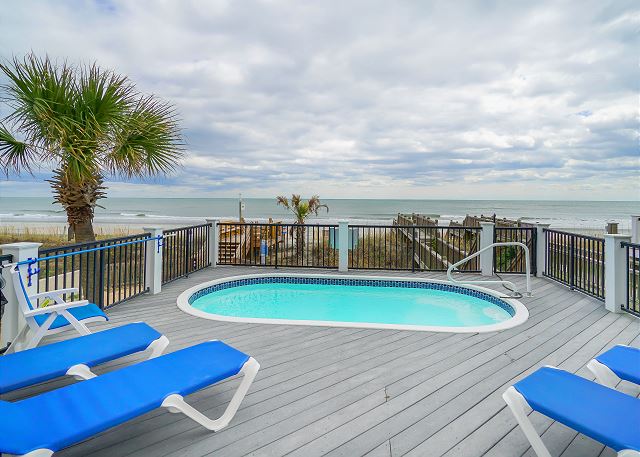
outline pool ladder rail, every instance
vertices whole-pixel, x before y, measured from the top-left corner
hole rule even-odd
[[[506,298],[522,298],[523,296],[530,297],[532,296],[530,281],[531,272],[530,269],[530,255],[528,246],[520,242],[497,242],[489,245],[466,257],[455,263],[451,264],[447,270],[447,277],[450,282],[458,285],[471,284],[500,284],[511,292]],[[453,271],[458,271],[457,267],[462,264],[478,256],[483,252],[501,246],[518,246],[524,249],[525,255],[526,292],[524,294],[519,291],[517,287],[513,282],[503,279],[498,276],[499,280],[455,280],[452,275]]]

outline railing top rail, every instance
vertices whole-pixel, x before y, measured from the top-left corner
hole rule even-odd
[[[499,231],[517,231],[519,230],[534,231],[538,229],[535,227],[500,227],[496,226],[494,230]]]
[[[208,226],[212,226],[212,223],[203,223],[205,224],[200,224],[176,228],[164,230],[163,233],[169,233],[186,230],[197,228],[207,227]]]
[[[249,226],[270,227],[293,226],[316,227],[338,227],[338,224],[309,224],[287,223],[271,223],[247,222],[243,223],[237,222],[221,222],[216,225],[221,226],[230,226],[234,227],[241,226]]]
[[[556,233],[573,236],[585,239],[589,239],[597,241],[604,241],[604,237],[598,237],[587,235],[570,232],[545,228],[543,228],[543,231],[546,232]]]
[[[625,247],[640,248],[640,244],[636,243],[629,242],[623,241],[621,243],[621,247]]]
[[[480,231],[483,229],[478,226],[446,226],[424,225],[378,225],[356,224],[349,224],[349,228],[415,228],[424,229],[463,230],[469,230]]]
[[[123,242],[117,244],[97,247],[86,249],[48,256],[32,258],[15,263],[14,266],[27,265],[25,264],[31,265],[38,262],[67,257],[92,252],[116,248],[122,246],[130,245],[150,241],[160,240],[164,238],[164,236],[158,236],[156,237],[152,237]]]
[[[47,253],[66,250],[70,249],[83,248],[100,245],[106,243],[114,243],[125,242],[129,240],[138,239],[143,237],[148,238],[151,234],[147,232],[122,237],[105,239],[88,242],[78,243],[71,244],[62,246],[39,249],[39,253],[47,254]]]

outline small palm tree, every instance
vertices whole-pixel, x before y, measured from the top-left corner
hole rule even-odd
[[[183,153],[183,147],[174,107],[153,97],[139,94],[129,79],[97,66],[73,66],[65,62],[61,64],[54,63],[48,57],[39,58],[31,54],[20,60],[15,58],[9,63],[0,63],[0,69],[8,78],[8,83],[2,87],[4,94],[2,99],[10,107],[10,114],[0,122],[0,166],[6,172],[31,172],[35,165],[51,166],[54,170],[50,183],[54,194],[54,201],[62,205],[67,214],[70,231],[77,241],[95,241],[93,226],[94,211],[100,199],[105,198],[104,178],[108,176],[143,177],[169,173],[178,165]]]
[[[299,227],[296,228],[296,241],[297,255],[300,259],[304,250],[304,234],[305,232],[304,225],[307,218],[312,215],[318,215],[320,209],[323,208],[328,212],[329,209],[327,205],[321,203],[319,196],[315,195],[311,197],[308,201],[303,201],[299,195],[293,194],[290,200],[283,196],[279,196],[276,198],[277,204],[286,208],[292,212],[295,217],[296,223]]]
[[[315,195],[311,197],[308,201],[303,201],[299,195],[293,194],[290,201],[285,196],[277,196],[277,204],[282,206],[289,210],[294,214],[297,224],[304,224],[307,217],[313,214],[318,215],[320,209],[323,208],[328,211],[329,209],[327,205],[321,203],[319,196]]]

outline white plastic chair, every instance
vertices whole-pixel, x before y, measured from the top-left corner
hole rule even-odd
[[[69,330],[74,329],[81,335],[87,335],[91,333],[85,324],[90,322],[107,321],[108,317],[98,306],[85,300],[65,302],[63,298],[64,294],[78,294],[78,288],[68,288],[49,291],[29,295],[25,286],[24,281],[18,265],[11,269],[12,279],[20,310],[24,317],[27,325],[22,328],[7,350],[7,354],[19,350],[35,348],[45,336]],[[51,299],[55,304],[42,307],[38,307],[38,300]],[[28,336],[30,329],[32,334]]]

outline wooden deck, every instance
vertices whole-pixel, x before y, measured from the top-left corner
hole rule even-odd
[[[254,356],[263,367],[230,427],[212,434],[183,416],[158,410],[55,455],[65,456],[283,456],[448,456],[512,456],[533,455],[501,397],[505,388],[543,364],[553,364],[591,379],[585,365],[591,358],[616,343],[640,345],[640,321],[628,315],[607,313],[602,303],[543,278],[533,280],[534,297],[522,300],[530,311],[530,319],[521,326],[503,332],[479,334],[432,333],[405,331],[227,323],[206,320],[187,315],[176,307],[176,296],[188,287],[217,277],[274,270],[237,267],[207,269],[166,285],[160,295],[143,296],[110,309],[110,326],[135,321],[146,321],[171,339],[170,351],[208,339],[220,339]],[[614,455],[613,451],[535,413],[534,423],[554,455],[587,457]],[[238,382],[234,379],[190,396],[190,403],[212,417],[220,414]],[[41,391],[42,387],[20,391],[19,397]],[[416,274],[421,277],[443,278],[442,274]],[[45,418],[33,427],[47,427]],[[58,381],[44,386],[49,389],[62,383]],[[407,271],[395,276],[412,276]]]

